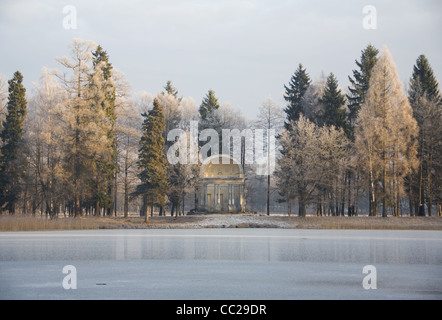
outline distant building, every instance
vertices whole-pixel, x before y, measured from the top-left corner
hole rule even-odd
[[[243,170],[240,163],[230,156],[221,154],[212,156],[206,159],[202,164],[200,175],[199,198],[197,211],[202,212],[245,212],[245,198],[244,194],[245,180]],[[212,163],[215,161],[218,157],[218,163]]]

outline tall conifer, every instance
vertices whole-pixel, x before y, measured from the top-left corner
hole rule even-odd
[[[284,126],[288,131],[291,127],[291,122],[299,120],[300,114],[303,113],[304,97],[307,90],[310,85],[311,81],[309,76],[302,64],[299,64],[298,68],[293,75],[290,80],[288,86],[284,85],[286,91],[284,97],[284,98],[288,103],[287,107],[283,110],[286,112],[286,120]]]
[[[214,90],[210,89],[207,94],[204,98],[200,106],[199,111],[201,118],[203,121],[208,120],[212,117],[215,110],[219,109],[220,106],[217,98],[216,98]]]
[[[369,87],[369,83],[373,68],[377,60],[377,56],[380,51],[370,44],[362,51],[362,52],[360,61],[355,60],[355,62],[359,69],[357,70],[353,70],[353,78],[350,76],[348,77],[351,84],[348,88],[350,93],[351,94],[347,94],[347,103],[349,110],[349,116],[348,114],[350,135],[354,139],[354,127],[357,116],[362,104],[363,104]]]
[[[320,121],[323,125],[330,126],[332,125],[339,129],[340,127],[347,133],[346,116],[344,106],[346,100],[344,94],[342,94],[340,89],[339,89],[337,80],[333,73],[329,73],[331,74],[327,77],[326,85],[323,96],[319,99],[319,103],[323,105],[324,111]]]
[[[24,144],[23,137],[23,125],[27,111],[27,102],[25,96],[26,91],[22,84],[23,80],[22,74],[16,70],[12,79],[8,81],[9,85],[9,94],[8,98],[6,119],[3,123],[3,130],[1,134],[2,143],[0,161],[0,208],[6,208],[10,214],[14,214],[21,189],[20,186],[20,179],[24,171],[24,166],[23,148]]]
[[[117,147],[115,130],[116,114],[115,105],[116,93],[114,82],[112,76],[112,65],[109,61],[109,57],[106,51],[105,52],[99,44],[92,55],[93,72],[90,81],[90,85],[94,94],[92,101],[92,108],[101,108],[100,112],[104,112],[105,115],[104,124],[102,125],[103,133],[106,137],[106,144],[103,148],[101,154],[94,159],[97,172],[93,190],[93,199],[97,206],[96,211],[99,212],[100,207],[106,209],[108,216],[115,205],[115,196],[117,164]]]
[[[416,212],[420,215],[425,215],[425,205],[427,205],[428,213],[431,216],[434,202],[436,201],[439,215],[441,213],[440,204],[442,200],[441,192],[442,188],[442,178],[441,174],[442,168],[442,154],[441,150],[442,140],[442,131],[441,127],[442,119],[442,101],[439,89],[439,85],[428,60],[425,55],[420,55],[417,59],[409,84],[408,97],[413,110],[413,114],[419,126],[418,151],[419,166],[417,171],[409,176],[408,185],[410,206],[410,210]]]
[[[153,107],[148,114],[143,113],[144,120],[142,128],[143,132],[140,142],[139,153],[139,159],[137,163],[140,170],[139,177],[141,182],[137,187],[134,195],[142,196],[142,207],[141,214],[145,216],[146,222],[148,218],[147,211],[148,206],[164,206],[166,198],[165,197],[168,191],[167,168],[167,161],[163,149],[164,143],[163,132],[165,128],[165,119],[162,106],[159,103],[158,99],[154,99]]]

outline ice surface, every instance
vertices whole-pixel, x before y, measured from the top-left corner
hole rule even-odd
[[[292,229],[259,229],[122,230],[69,231],[0,233],[0,299],[442,299],[442,232],[436,231],[299,230]],[[362,272],[364,265],[375,265],[377,273],[377,290],[365,290],[361,282],[365,276]],[[64,290],[62,283],[65,276],[62,271],[65,265],[73,265],[77,272],[77,289]]]

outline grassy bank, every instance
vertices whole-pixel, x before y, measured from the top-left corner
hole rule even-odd
[[[330,217],[308,217],[304,220],[301,218],[297,218],[299,223],[297,227],[304,229],[352,229],[375,230],[442,230],[442,217],[389,217],[385,218],[379,217],[370,217],[366,216],[362,217]]]
[[[243,215],[206,215],[171,217],[150,217],[148,223],[144,223],[144,218],[140,217],[90,217],[47,219],[43,217],[1,215],[0,220],[0,231],[33,231],[111,229],[158,229],[181,228],[185,229],[194,228],[284,228],[311,229],[345,229],[386,230],[442,230],[442,217],[390,217],[386,218],[361,216],[357,217],[318,217],[314,216],[302,218],[298,217],[278,216]]]
[[[146,224],[143,217],[131,217],[127,218],[119,217],[76,217],[48,219],[44,217],[36,216],[20,216],[0,215],[0,232],[5,231],[39,231],[62,230],[83,230],[106,229],[160,228],[172,227],[182,223],[186,223],[190,220],[180,216],[177,220],[172,217],[153,217]],[[189,219],[197,222],[200,219],[195,218]]]
[[[0,216],[0,231],[34,231],[57,230],[75,230],[98,229],[101,223],[98,219],[71,218],[55,219],[47,219],[42,217],[22,216]]]

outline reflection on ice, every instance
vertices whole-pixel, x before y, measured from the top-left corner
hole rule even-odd
[[[0,261],[17,260],[106,260],[151,259],[208,260],[282,261],[329,262],[340,262],[404,264],[442,264],[442,233],[437,231],[367,231],[345,230],[300,230],[278,229],[199,229],[197,230],[113,230],[91,231],[4,233],[0,235]]]
[[[182,234],[171,231],[166,232],[157,230],[117,237],[115,241],[115,259],[174,259],[197,260],[240,260],[338,262],[432,264],[440,264],[442,260],[442,235],[438,232],[422,232],[418,233],[399,231],[356,231],[274,230],[265,232],[253,230],[192,230]]]

